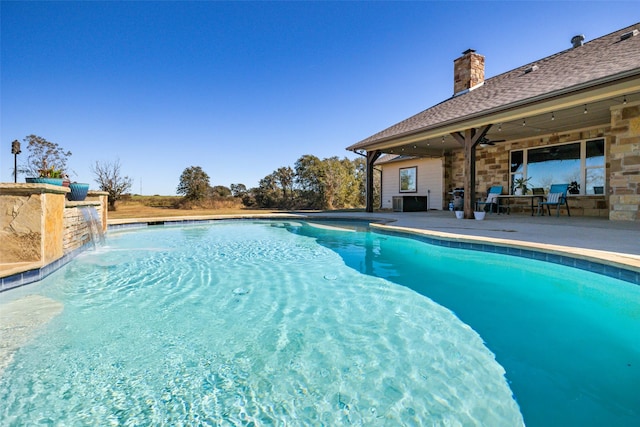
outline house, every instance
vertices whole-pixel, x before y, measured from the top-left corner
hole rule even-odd
[[[382,207],[391,208],[403,200],[412,201],[408,196],[427,197],[427,209],[447,209],[453,189],[464,188],[464,210],[466,218],[473,218],[474,201],[494,185],[502,185],[504,194],[512,194],[516,178],[531,178],[530,187],[548,188],[550,184],[576,182],[579,187],[578,193],[569,196],[571,215],[606,216],[612,220],[640,221],[640,22],[593,40],[585,42],[583,35],[574,37],[569,49],[484,80],[484,56],[470,49],[454,62],[454,88],[452,97],[346,148],[367,157],[367,211],[373,211],[373,188],[374,166],[382,171]]]

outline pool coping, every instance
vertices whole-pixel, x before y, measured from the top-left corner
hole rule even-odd
[[[144,228],[151,226],[165,226],[212,223],[223,220],[314,220],[367,221],[373,231],[415,238],[424,242],[445,247],[474,250],[509,255],[538,260],[585,270],[635,284],[640,286],[640,256],[630,254],[541,243],[481,236],[477,236],[391,225],[396,220],[363,216],[343,216],[292,214],[254,214],[252,215],[224,215],[200,216],[144,218],[113,220],[108,220],[108,230],[117,231]],[[86,249],[94,245],[89,243],[64,255],[51,263],[43,266],[38,263],[24,263],[9,270],[8,274],[0,278],[0,292],[2,292],[39,281],[61,268]]]
[[[452,233],[372,223],[369,227],[380,232],[405,237],[409,235],[427,243],[450,248],[474,250],[491,253],[510,255],[553,263],[588,271],[635,284],[640,286],[640,257],[629,254],[549,244],[528,242],[508,239],[464,235]]]

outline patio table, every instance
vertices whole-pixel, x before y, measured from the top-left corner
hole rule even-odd
[[[539,195],[497,195],[498,205],[498,215],[500,212],[500,201],[504,200],[506,204],[506,208],[508,215],[510,212],[510,204],[511,200],[518,199],[529,199],[531,204],[531,216],[534,216],[534,203],[538,198],[538,202],[543,202],[545,197],[544,193]],[[544,215],[543,211],[540,209],[537,203],[535,205],[538,216]]]

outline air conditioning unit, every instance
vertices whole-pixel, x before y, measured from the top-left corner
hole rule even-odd
[[[403,197],[401,196],[394,196],[396,197],[392,197],[392,201],[393,211],[396,212],[403,212]]]

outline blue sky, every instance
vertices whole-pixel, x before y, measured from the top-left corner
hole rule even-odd
[[[281,166],[292,166],[303,155],[357,157],[344,148],[453,95],[453,60],[470,47],[486,57],[486,78],[569,48],[572,35],[584,34],[587,41],[635,23],[640,15],[640,1],[434,2],[69,2],[1,2],[0,182],[13,182],[11,141],[35,133],[73,152],[69,160],[72,180],[91,183],[96,188],[89,165],[119,159],[124,173],[134,179],[133,193],[174,195],[183,169],[199,165],[210,176],[212,185],[245,184],[248,188]],[[24,147],[18,161],[27,159]]]

